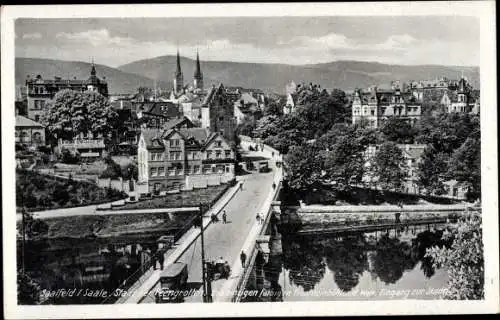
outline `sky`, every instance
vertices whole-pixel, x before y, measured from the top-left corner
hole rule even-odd
[[[187,18],[118,18],[52,19],[17,19],[15,23],[15,47],[16,57],[44,58],[90,62],[93,58],[96,63],[115,67],[135,61],[166,55],[175,55],[177,47],[183,57],[194,58],[198,49],[202,60],[302,64],[322,63],[340,60],[374,61],[383,63],[413,65],[430,64],[465,66],[479,66],[479,19],[472,17],[450,16],[421,16],[373,17],[360,16],[356,17],[249,17]]]

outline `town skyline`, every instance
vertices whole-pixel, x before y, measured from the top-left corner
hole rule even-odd
[[[323,63],[345,60],[407,65],[479,66],[479,39],[475,36],[479,28],[478,18],[445,16],[441,17],[299,17],[219,18],[148,18],[18,19],[15,24],[16,57],[41,58],[60,60],[91,62],[92,57],[96,63],[114,67],[136,61],[168,55],[175,55],[178,49],[182,57],[194,59],[198,50],[201,60],[300,65]]]

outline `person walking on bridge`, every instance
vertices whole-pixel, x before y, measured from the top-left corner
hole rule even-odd
[[[222,217],[224,225],[225,224],[227,223],[227,215],[225,210],[224,209]]]
[[[242,268],[245,268],[246,259],[247,257],[244,251],[242,250],[240,255],[240,259],[242,264]]]

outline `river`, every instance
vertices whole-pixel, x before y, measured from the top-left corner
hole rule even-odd
[[[359,233],[341,236],[335,235],[282,236],[282,254],[276,255],[272,254],[260,270],[257,265],[247,285],[248,292],[258,292],[257,296],[250,294],[242,301],[302,301],[367,300],[420,299],[439,299],[444,292],[448,279],[446,270],[433,268],[431,259],[424,257],[426,249],[435,245],[450,245],[441,240],[442,230],[446,227],[442,224],[413,226],[403,228],[366,233]]]
[[[66,234],[76,233],[75,229],[87,230],[91,227],[99,231],[97,236],[87,236],[78,238],[68,237],[48,238],[32,241],[27,241],[24,251],[24,264],[26,273],[40,285],[41,291],[41,297],[44,304],[90,304],[111,303],[115,300],[113,293],[117,287],[123,288],[129,286],[141,275],[150,268],[151,255],[160,245],[156,242],[160,236],[173,235],[176,241],[193,223],[194,214],[182,212],[169,215],[165,214],[133,215],[113,215],[98,217],[90,217],[97,219],[97,222],[84,220],[85,224],[78,220],[80,224],[71,226],[66,224],[76,224],[75,220],[67,219],[56,223],[51,220],[47,219],[51,233],[55,233],[54,229],[64,227]],[[18,240],[18,269],[22,269],[22,242]]]

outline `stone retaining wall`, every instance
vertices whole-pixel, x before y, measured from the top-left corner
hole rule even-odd
[[[464,209],[432,210],[426,209],[428,210],[414,211],[391,211],[369,212],[365,211],[361,212],[314,212],[310,211],[306,212],[299,210],[297,214],[300,220],[303,225],[318,224],[318,225],[331,224],[345,225],[348,224],[367,224],[379,222],[384,222],[395,221],[397,213],[400,213],[399,218],[401,222],[431,219],[444,218],[455,218],[464,212]]]

